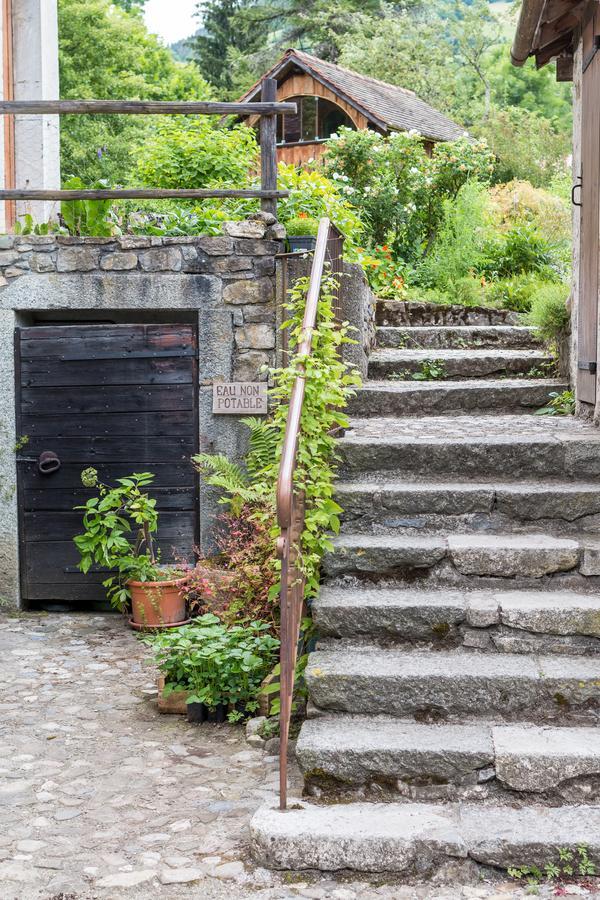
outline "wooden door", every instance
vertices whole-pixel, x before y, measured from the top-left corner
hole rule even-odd
[[[181,554],[188,558],[197,539],[197,483],[189,458],[197,449],[197,355],[195,331],[191,325],[83,325],[19,328],[16,338],[17,372],[17,434],[29,438],[18,452],[18,476],[22,596],[30,606],[53,600],[78,608],[90,608],[104,601],[103,573],[95,570],[85,576],[77,570],[78,555],[71,539],[81,530],[81,513],[72,509],[91,495],[81,484],[81,470],[93,465],[102,481],[109,482],[133,472],[154,472],[156,479],[150,493],[157,498],[160,515],[158,537],[163,560],[168,561]],[[45,451],[53,451],[62,463],[52,474],[40,474],[37,458]]]
[[[578,313],[577,396],[580,400],[594,405],[596,399],[599,269],[600,261],[600,55],[597,51],[595,37],[598,31],[594,17],[585,27],[583,45],[584,69],[582,83],[582,136],[581,151],[582,167],[580,249],[579,304]]]

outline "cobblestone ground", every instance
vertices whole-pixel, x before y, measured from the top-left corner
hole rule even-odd
[[[0,900],[120,900],[226,898],[307,898],[423,900],[524,897],[525,893],[507,881],[477,882],[477,874],[463,869],[438,877],[438,885],[401,885],[373,877],[369,880],[304,873],[273,873],[252,864],[247,851],[247,827],[253,811],[263,802],[276,800],[277,760],[246,744],[242,727],[191,726],[179,716],[159,716],[154,701],[155,671],[145,663],[147,651],[117,616],[26,615],[0,618]],[[539,897],[553,897],[554,890],[542,887]]]

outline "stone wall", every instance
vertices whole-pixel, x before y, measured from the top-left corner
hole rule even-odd
[[[280,250],[281,227],[260,214],[249,221],[225,224],[222,236],[81,238],[58,236],[0,236],[0,599],[17,606],[19,599],[17,503],[16,497],[14,327],[61,320],[114,322],[197,321],[199,349],[199,449],[209,452],[222,452],[239,460],[246,450],[246,430],[235,416],[215,416],[212,412],[212,385],[214,381],[255,381],[267,379],[265,367],[273,364],[276,344],[276,255]],[[205,488],[201,490],[200,529],[202,549],[211,547],[213,517],[217,509],[215,495]]]

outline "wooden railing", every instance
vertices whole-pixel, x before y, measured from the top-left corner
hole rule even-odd
[[[69,190],[17,189],[13,186],[0,190],[0,200],[8,201],[23,200],[62,200],[145,199],[197,199],[231,197],[238,198],[260,198],[263,211],[275,214],[277,198],[288,196],[288,191],[277,191],[276,118],[278,114],[296,114],[296,104],[288,102],[276,102],[277,84],[276,79],[263,79],[261,101],[250,103],[230,103],[195,101],[177,101],[51,100],[20,101],[0,100],[0,114],[11,116],[16,115],[128,114],[143,115],[246,115],[250,113],[260,116],[261,182],[260,189],[161,189]]]
[[[276,492],[277,520],[280,531],[277,548],[278,556],[281,560],[280,615],[280,808],[285,810],[287,803],[287,754],[297,654],[304,597],[304,578],[298,562],[300,540],[304,524],[304,496],[294,485],[302,413],[305,391],[305,375],[302,360],[311,355],[313,334],[316,324],[317,309],[326,258],[331,226],[329,219],[322,218],[319,225],[303,319],[301,340],[296,351],[300,366],[291,393]]]

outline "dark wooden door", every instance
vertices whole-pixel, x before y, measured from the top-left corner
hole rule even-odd
[[[105,599],[101,571],[82,575],[77,568],[78,556],[71,538],[81,530],[81,513],[72,509],[91,495],[81,484],[81,471],[91,465],[98,470],[101,481],[109,482],[133,472],[151,471],[157,476],[150,493],[157,498],[160,511],[158,541],[165,562],[181,554],[188,558],[197,539],[197,480],[189,460],[197,448],[197,352],[195,331],[191,325],[95,325],[47,326],[18,329],[16,341],[18,383],[17,400],[17,432],[29,440],[18,452],[18,476],[22,586],[23,599],[32,606],[46,600],[89,609]],[[53,451],[60,458],[61,468],[52,474],[41,474],[36,460],[43,451]]]
[[[580,275],[578,317],[577,394],[579,400],[593,404],[596,398],[598,323],[598,304],[600,249],[600,55],[597,51],[595,37],[598,31],[596,20],[592,18],[585,28],[583,45],[584,67],[582,86],[581,153],[582,163],[580,261]]]

